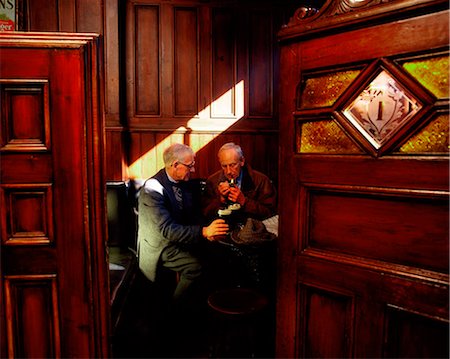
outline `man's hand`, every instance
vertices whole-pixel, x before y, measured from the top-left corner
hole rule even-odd
[[[209,240],[209,241],[213,241],[215,236],[221,236],[226,235],[229,230],[229,227],[223,219],[216,219],[208,226],[207,227],[203,227],[202,232],[203,236]]]
[[[218,186],[218,191],[220,195],[220,199],[222,203],[225,203],[228,197],[231,188],[228,182],[220,182]]]
[[[231,187],[229,188],[228,199],[233,202],[238,203],[242,206],[245,204],[246,199],[244,195],[238,187]]]

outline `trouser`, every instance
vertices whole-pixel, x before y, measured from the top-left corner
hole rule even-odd
[[[191,289],[194,283],[199,280],[202,274],[202,266],[197,256],[192,253],[177,246],[169,246],[165,248],[161,254],[161,261],[163,266],[179,274],[179,280],[174,292],[173,299],[177,302],[183,299]]]

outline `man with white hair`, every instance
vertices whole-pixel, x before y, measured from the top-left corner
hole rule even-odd
[[[258,171],[254,170],[245,162],[245,158],[242,150],[240,146],[232,142],[223,145],[218,152],[218,158],[221,169],[213,174],[207,179],[203,202],[203,213],[208,218],[214,218],[219,208],[225,207],[231,203],[236,203],[240,205],[240,211],[243,219],[250,218],[261,220],[268,218],[276,214],[276,209],[277,199],[276,190],[271,181],[266,175]]]
[[[170,146],[162,153],[165,167],[146,181],[140,191],[138,202],[138,245],[139,267],[143,274],[151,281],[155,281],[158,264],[179,273],[179,280],[173,296],[176,303],[182,300],[194,282],[199,279],[202,273],[202,264],[199,256],[199,252],[202,242],[213,240],[215,236],[220,236],[226,234],[229,226],[222,219],[214,220],[210,225],[204,225],[200,207],[200,195],[196,196],[196,190],[190,177],[195,170],[195,154],[189,146],[177,143]]]

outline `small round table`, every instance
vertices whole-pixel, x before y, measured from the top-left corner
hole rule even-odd
[[[267,297],[255,289],[237,287],[218,290],[209,295],[208,299],[208,303],[211,313],[210,353],[211,357],[255,357],[255,353],[259,338],[258,331],[261,327],[260,322],[262,313],[268,305],[269,301]]]

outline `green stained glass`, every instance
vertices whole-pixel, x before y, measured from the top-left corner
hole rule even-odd
[[[297,137],[297,153],[319,153],[342,154],[350,154],[361,153],[361,151],[353,141],[349,138],[335,121],[329,120],[324,121],[314,121],[301,123],[300,127],[300,131]]]
[[[448,153],[449,149],[449,116],[448,114],[439,116],[428,124],[428,125],[419,132],[411,137],[407,142],[400,147],[399,151],[402,153]]]
[[[449,60],[448,56],[441,56],[432,58],[412,61],[404,63],[403,67],[425,87],[439,99],[449,97]]]
[[[312,108],[331,107],[339,97],[348,87],[361,71],[359,70],[349,70],[347,71],[341,71],[308,78],[306,78],[299,100],[299,109]]]

